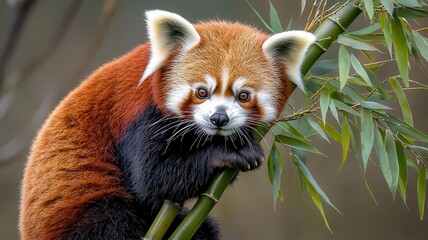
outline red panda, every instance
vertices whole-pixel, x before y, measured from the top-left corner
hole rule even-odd
[[[254,28],[237,23],[218,21],[204,22],[193,25],[179,15],[159,10],[146,12],[149,41],[136,48],[129,53],[101,67],[66,97],[52,113],[39,132],[35,140],[25,169],[22,187],[20,213],[20,231],[22,239],[142,239],[165,199],[181,204],[203,193],[214,174],[227,167],[245,171],[259,167],[263,159],[263,152],[258,142],[253,139],[254,127],[260,122],[269,122],[278,117],[291,92],[293,83],[303,90],[300,68],[307,48],[316,40],[313,34],[302,31],[289,31],[269,36]],[[196,233],[195,239],[219,239],[218,229],[213,220],[208,219]],[[183,217],[183,212],[175,222],[175,227]]]

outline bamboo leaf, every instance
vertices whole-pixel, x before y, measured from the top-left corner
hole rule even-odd
[[[415,41],[416,46],[418,50],[426,61],[428,61],[428,42],[427,38],[426,38],[417,32],[416,31],[412,31],[412,35]]]
[[[396,78],[391,78],[390,81],[390,83],[392,87],[395,92],[401,108],[404,120],[408,125],[413,126],[413,119],[411,109],[406,97],[406,96],[400,84]]]
[[[362,29],[357,30],[349,33],[350,35],[359,36],[366,35],[370,34],[374,32],[380,28],[380,24],[379,23],[375,23],[375,24],[369,26]]]
[[[316,62],[314,64],[310,70],[310,74],[312,75],[319,76],[327,74],[331,72],[339,70],[338,69],[338,63],[337,59],[332,59],[328,60],[319,60]]]
[[[410,8],[403,7],[399,8],[396,8],[394,11],[394,15],[400,17],[412,19],[426,17],[428,16],[428,11],[425,10],[421,8]]]
[[[300,14],[302,14],[305,9],[306,4],[306,0],[301,0],[301,10]]]
[[[386,44],[389,52],[392,57],[392,41],[391,28],[391,24],[389,23],[389,19],[387,14],[382,12],[380,12],[378,16],[379,22],[381,26],[385,41]]]
[[[258,17],[266,28],[270,30],[271,32],[275,32],[274,31],[270,26],[258,12],[250,3],[246,0],[247,3],[254,12]]]
[[[335,102],[330,100],[329,107],[330,110],[333,116],[336,120],[339,124],[340,123],[338,113],[334,103]]]
[[[399,169],[397,153],[397,150],[394,137],[391,131],[387,130],[386,129],[385,136],[385,147],[388,154],[388,161],[392,179],[391,182],[391,191],[393,195],[394,200],[395,198],[396,192],[398,184]]]
[[[319,135],[325,140],[330,143],[330,142],[327,136],[320,126],[310,117],[305,116],[306,121],[310,124],[310,125],[318,134]]]
[[[346,160],[349,149],[349,146],[352,132],[347,115],[344,115],[341,126],[342,140],[342,162],[339,169],[339,173],[342,168]]]
[[[362,107],[361,112],[361,140],[362,154],[362,158],[364,165],[364,172],[366,169],[370,153],[373,146],[374,138],[374,127],[372,118],[372,114],[370,110]]]
[[[399,192],[402,198],[404,203],[406,203],[407,194],[406,193],[408,177],[407,174],[407,166],[406,162],[407,162],[406,156],[405,156],[403,147],[400,143],[396,141],[397,154],[399,167]]]
[[[374,12],[374,5],[373,0],[363,0],[364,7],[366,10],[368,17],[369,15],[370,20],[374,19],[373,18]]]
[[[392,0],[381,0],[382,5],[384,6],[388,13],[388,14],[392,16],[394,11],[394,7],[393,2]]]
[[[311,152],[321,154],[317,149],[307,143],[302,141],[295,138],[290,137],[282,135],[278,135],[276,136],[275,137],[276,141],[283,144],[283,145]]]
[[[391,189],[392,183],[392,177],[391,172],[389,166],[388,157],[384,144],[383,139],[378,128],[375,128],[374,135],[374,148],[378,157],[379,162],[382,173],[387,183],[389,188]]]
[[[292,29],[292,25],[293,19],[290,19],[289,23],[287,24],[286,31],[290,31]]]
[[[325,89],[322,89],[320,97],[320,105],[323,122],[325,125],[326,119],[326,117],[329,105],[330,99],[330,93],[328,89],[327,88],[323,88]]]
[[[273,193],[274,209],[275,211],[276,203],[276,202],[278,198],[282,201],[282,195],[280,187],[281,182],[282,170],[282,158],[276,144],[273,144],[272,147],[271,152],[268,159],[268,171],[270,180],[272,184],[273,189]]]
[[[374,201],[377,206],[379,206],[378,201],[376,199],[374,194],[373,193],[373,192],[370,187],[368,183],[366,178],[364,178],[364,180],[366,188]]]
[[[421,168],[418,173],[417,192],[418,197],[419,215],[421,220],[423,220],[425,204],[426,190],[426,168]]]
[[[380,83],[372,72],[364,66],[363,67],[363,68],[369,78],[370,82],[374,89],[376,89],[376,93],[378,93],[380,97],[381,97],[384,99],[390,99],[389,95],[387,91],[382,85],[382,83]],[[371,98],[376,97],[378,96],[376,94],[371,96]]]
[[[321,188],[313,177],[306,165],[303,163],[297,155],[293,155],[293,157],[299,168],[299,170],[301,170],[303,174],[309,182],[314,188],[321,198],[334,209],[341,214],[342,214],[333,204],[325,193]]]
[[[284,130],[290,133],[294,136],[301,139],[306,139],[306,137],[301,134],[298,130],[288,123],[286,122],[278,122],[278,123],[274,125],[279,127],[279,128]],[[279,135],[281,133],[277,131],[272,131],[275,135]]]
[[[370,44],[365,42],[361,41],[354,37],[347,37],[343,35],[340,35],[338,39],[338,42],[346,46],[351,47],[355,49],[357,49],[369,51],[379,51],[380,53],[379,49],[376,48]]]
[[[380,115],[384,119],[388,122],[389,122],[388,126],[396,132],[393,133],[399,133],[412,139],[423,142],[428,143],[428,135],[419,131],[403,122],[401,123],[396,123],[400,121],[398,121],[392,117],[386,118],[384,116]],[[396,122],[392,122],[395,121],[397,121]]]
[[[257,125],[255,132],[259,134],[255,134],[253,135],[255,139],[255,140],[260,141],[262,141],[264,137],[269,130],[270,129],[260,125],[258,127]]]
[[[330,125],[327,123],[323,124],[322,122],[318,122],[318,125],[329,135],[336,141],[340,143],[342,143],[342,138],[341,134],[337,131]]]
[[[418,8],[422,7],[422,6],[419,2],[418,0],[394,0],[398,3],[404,6],[409,7],[413,7]]]
[[[270,15],[270,21],[271,27],[274,33],[279,33],[283,31],[278,14],[276,10],[271,1],[269,1],[270,3],[270,12],[269,17]]]
[[[417,152],[421,154],[428,154],[428,149],[427,147],[412,145],[407,145],[407,148]]]
[[[342,89],[342,93],[343,93],[351,100],[356,103],[359,102],[363,101],[366,99],[360,93],[353,88],[348,85],[350,84],[348,84]],[[335,81],[330,81],[330,84],[339,91],[341,91],[339,83]]]
[[[353,109],[348,105],[342,102],[335,99],[332,99],[332,100],[337,108],[340,110],[347,112],[354,115],[359,116],[360,114],[356,111]]]
[[[308,192],[309,192],[314,203],[320,212],[320,213],[323,218],[325,224],[331,233],[332,232],[325,214],[319,195],[316,191],[315,189],[305,176],[305,175],[301,173],[299,174],[303,176],[302,178],[307,188]]]
[[[348,82],[352,84],[358,85],[359,86],[368,87],[367,83],[363,81],[357,77],[351,76],[348,77]],[[369,70],[371,71],[370,68]]]
[[[409,85],[409,76],[408,57],[408,53],[407,40],[404,32],[402,23],[399,17],[395,17],[392,21],[391,23],[392,29],[392,38],[395,55],[398,68],[402,78],[407,88]]]
[[[391,108],[382,104],[376,102],[370,101],[363,101],[362,103],[361,101],[361,106],[362,106],[369,109],[381,109],[386,110],[391,109]]]
[[[339,67],[340,85],[340,90],[342,90],[345,85],[346,85],[349,74],[350,68],[350,57],[349,53],[346,48],[342,45],[341,45],[339,49],[339,59],[338,63]]]
[[[370,79],[362,64],[359,61],[353,54],[350,54],[350,57],[351,63],[353,67],[359,76],[370,86],[372,86]]]

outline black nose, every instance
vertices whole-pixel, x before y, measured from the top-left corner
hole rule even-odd
[[[229,119],[226,113],[219,112],[215,112],[210,118],[211,123],[216,126],[218,127],[222,127],[228,124],[229,123]]]

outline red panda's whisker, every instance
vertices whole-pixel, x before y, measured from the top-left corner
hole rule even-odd
[[[271,147],[269,145],[268,143],[262,134],[257,128],[250,126],[246,126],[244,127],[252,130],[259,135],[265,144],[267,148],[267,149]]]
[[[179,134],[184,132],[183,136],[191,130],[193,129],[191,128],[197,127],[197,124],[195,123],[190,123],[190,124],[182,128],[176,132],[175,133],[173,132],[171,137],[169,139],[168,137],[168,142],[174,141],[176,138],[182,136]]]
[[[185,134],[191,131],[195,128],[197,127],[196,123],[192,123],[188,125],[174,133],[174,131],[171,137],[167,139],[167,145],[164,152],[165,153],[169,146],[171,142],[173,142],[176,138],[182,136],[183,138]],[[180,132],[182,132],[182,135],[179,135]],[[182,139],[181,140],[182,142]]]
[[[176,116],[164,116],[155,122],[149,125],[152,126],[156,125],[165,121],[167,121],[175,119],[181,119],[180,117]]]

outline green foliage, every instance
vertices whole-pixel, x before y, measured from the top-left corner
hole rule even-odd
[[[269,156],[267,164],[268,164],[268,170],[270,182],[271,182],[273,187],[274,207],[275,209],[276,204],[276,200],[279,198],[282,202],[283,200],[283,195],[280,188],[282,169],[282,158],[276,144],[273,144],[271,152]]]
[[[322,204],[323,201],[337,210],[313,177],[307,165],[307,153],[321,153],[309,143],[314,136],[318,136],[324,141],[329,142],[331,138],[342,145],[342,156],[339,171],[346,162],[347,157],[352,153],[361,159],[364,171],[369,167],[379,168],[394,199],[398,191],[405,204],[407,198],[408,170],[413,169],[418,174],[417,193],[420,218],[424,215],[426,188],[426,168],[428,152],[428,136],[414,128],[412,111],[406,96],[407,92],[415,89],[428,91],[428,86],[410,79],[409,74],[409,59],[413,58],[421,64],[428,59],[428,39],[421,34],[426,28],[416,29],[420,26],[412,20],[427,17],[426,0],[362,0],[362,9],[369,18],[366,27],[353,32],[344,32],[338,38],[335,44],[339,45],[337,59],[323,60],[317,61],[306,76],[306,102],[300,106],[293,106],[291,114],[285,115],[273,124],[270,130],[275,137],[268,163],[269,176],[273,186],[274,205],[278,198],[282,200],[280,185],[282,169],[282,158],[276,145],[283,145],[296,166],[302,181],[320,212],[328,229],[330,229]],[[321,0],[310,6],[310,12],[306,30],[310,30],[319,25],[350,2],[337,2],[329,7],[326,0]],[[253,9],[267,28],[274,32],[282,31],[277,9],[270,3],[270,25]],[[384,63],[395,62],[398,71],[392,72],[385,79],[378,79],[377,71],[382,71]],[[393,115],[390,107],[397,101],[401,111],[401,116]],[[363,181],[377,205],[376,199],[365,178]],[[302,13],[307,2],[302,0]],[[319,44],[326,39],[318,39]],[[352,5],[359,2],[352,0]],[[383,54],[387,50],[390,54]]]

